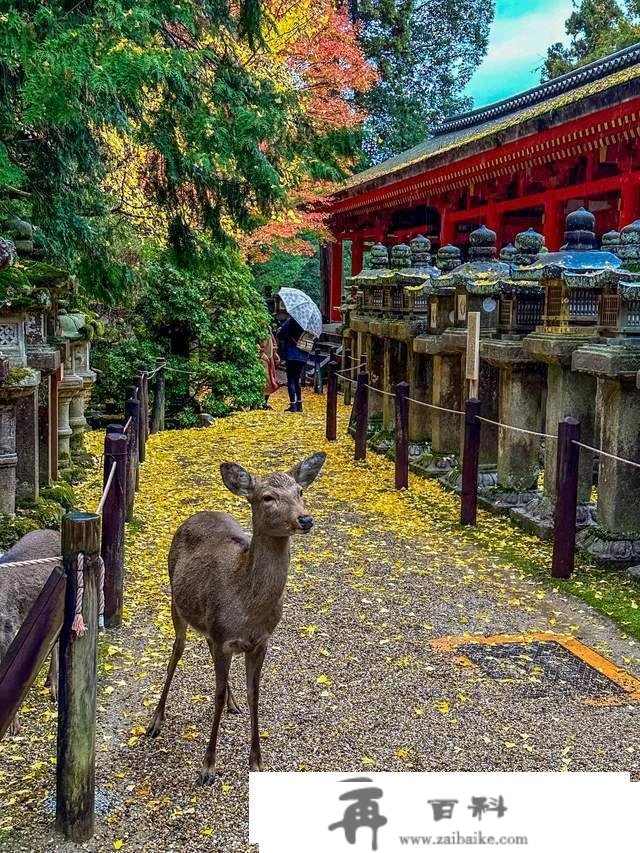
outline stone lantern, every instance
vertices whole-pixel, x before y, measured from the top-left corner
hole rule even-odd
[[[538,282],[526,281],[514,281],[510,275],[506,280],[501,280],[499,284],[500,290],[499,303],[498,330],[502,338],[509,337],[520,337],[535,330],[540,321],[544,300],[544,290]],[[516,243],[509,255],[511,259],[510,264],[515,267],[528,266],[535,262],[544,247],[544,237],[531,228],[516,235]]]
[[[444,274],[439,282],[443,286],[453,286],[455,290],[455,312],[454,325],[456,329],[464,330],[463,335],[466,336],[468,312],[478,312],[480,316],[481,337],[497,333],[498,321],[498,297],[500,293],[500,281],[508,278],[510,270],[509,265],[496,259],[496,233],[482,225],[470,234],[469,261]]]
[[[89,369],[89,342],[85,314],[77,311],[61,312],[58,317],[59,333],[63,343],[64,359],[64,375],[58,389],[59,397],[59,412],[58,435],[59,463],[61,472],[70,471],[72,467],[72,455],[81,455],[84,451],[84,433],[88,425],[84,416],[86,396],[95,380],[95,373]]]
[[[432,265],[430,249],[431,243],[427,237],[420,235],[413,239],[410,245],[411,259],[411,267],[396,270],[396,277],[398,281],[404,288],[404,302],[411,317],[419,321],[428,321],[430,310],[430,298],[434,292],[433,285],[439,279],[440,271]]]
[[[608,286],[617,290],[615,297],[609,297],[610,315],[606,326],[601,322],[601,332],[607,336],[602,340],[592,341],[577,349],[572,355],[572,368],[575,374],[597,382],[596,407],[598,446],[605,452],[599,456],[597,514],[596,523],[580,531],[577,543],[601,563],[618,566],[626,566],[640,563],[640,477],[637,468],[619,461],[607,454],[634,462],[640,462],[640,392],[638,380],[640,368],[640,220],[622,229],[620,236],[619,255],[629,269],[600,272]]]
[[[598,432],[596,425],[596,377],[585,372],[572,371],[572,359],[576,351],[600,337],[599,312],[604,298],[615,295],[617,272],[621,266],[621,260],[609,251],[598,251],[595,233],[595,217],[588,211],[581,208],[566,216],[565,246],[559,252],[542,254],[533,265],[513,269],[512,276],[514,280],[539,282],[545,290],[545,305],[541,322],[536,331],[523,339],[524,357],[547,365],[547,388],[545,410],[545,433],[556,435],[559,421],[570,415],[580,420],[582,441],[593,446]],[[556,485],[556,442],[552,439],[546,439],[544,491],[523,507],[514,509],[513,516],[528,529],[544,537],[552,536],[554,521]],[[577,522],[580,527],[593,523],[595,507],[591,502],[593,480],[593,453],[581,449],[579,465],[578,507]]]
[[[9,245],[9,241],[3,240],[0,249],[0,348],[0,354],[4,367],[0,381],[0,512],[14,514],[16,498],[35,498],[39,494],[37,422],[34,415],[32,422],[22,424],[19,436],[17,430],[18,407],[23,400],[32,400],[31,411],[37,412],[37,391],[40,378],[38,371],[31,369],[27,363],[25,328],[26,312],[25,301],[31,293],[31,284],[19,270],[13,268],[16,256]]]

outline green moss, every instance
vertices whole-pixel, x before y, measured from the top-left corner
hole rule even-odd
[[[8,551],[20,538],[31,531],[39,529],[39,525],[34,519],[26,517],[0,514],[0,551]]]
[[[28,368],[24,368],[12,367],[9,371],[3,383],[8,386],[21,384],[23,380],[32,375],[32,370]]]
[[[40,497],[48,501],[55,501],[68,512],[75,507],[75,497],[73,489],[70,484],[61,481],[40,490]]]
[[[589,538],[607,541],[634,540],[640,539],[640,532],[636,531],[612,532],[596,524],[588,527],[585,531],[585,533]]]
[[[24,501],[20,503],[17,509],[17,515],[29,517],[36,523],[38,528],[55,529],[59,529],[65,511],[62,505],[56,501],[39,498],[34,501]]]

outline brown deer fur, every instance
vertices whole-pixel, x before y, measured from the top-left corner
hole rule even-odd
[[[230,713],[240,713],[229,684],[229,672],[233,654],[244,652],[251,723],[250,767],[253,771],[262,769],[259,738],[258,705],[260,675],[269,640],[282,615],[282,602],[290,560],[289,540],[292,535],[309,532],[314,521],[306,512],[302,489],[314,482],[326,458],[325,453],[315,453],[286,473],[277,473],[262,477],[252,475],[239,465],[228,463],[221,464],[221,475],[226,486],[235,494],[246,498],[251,505],[253,537],[247,535],[233,516],[219,512],[198,512],[183,523],[174,536],[168,559],[172,598],[172,616],[176,635],[163,691],[148,730],[150,736],[158,736],[164,719],[166,699],[177,664],[183,654],[187,627],[191,626],[206,638],[215,665],[216,683],[214,717],[210,740],[198,784],[211,784],[215,777],[215,759],[218,728],[225,702]]]

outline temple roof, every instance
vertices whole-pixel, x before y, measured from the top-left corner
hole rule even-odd
[[[396,156],[351,177],[334,196],[351,195],[413,175],[423,163],[430,167],[457,160],[493,146],[494,142],[485,138],[501,134],[500,142],[505,142],[504,134],[529,121],[548,117],[548,127],[602,108],[602,93],[606,93],[606,106],[640,95],[640,43],[631,46],[503,101],[445,120],[426,141]],[[570,114],[563,116],[566,107],[572,107]],[[537,125],[531,132],[541,129]]]

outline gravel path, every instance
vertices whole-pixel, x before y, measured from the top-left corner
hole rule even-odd
[[[506,522],[484,515],[471,538],[454,525],[458,500],[432,483],[413,478],[408,493],[393,492],[391,464],[375,455],[356,466],[352,461],[352,442],[346,436],[331,448],[323,477],[308,491],[307,504],[318,523],[313,535],[295,541],[284,615],[265,663],[261,707],[262,752],[267,770],[630,770],[638,767],[640,703],[601,708],[565,695],[531,697],[519,684],[498,683],[430,643],[444,636],[549,632],[577,637],[631,673],[640,676],[640,645],[587,605],[496,555],[497,543],[547,562],[549,548],[512,530]],[[261,472],[283,468],[323,445],[322,401],[310,396],[304,417],[265,412],[239,414],[205,430],[165,433],[151,438],[136,505],[136,520],[128,532],[125,627],[101,637],[97,772],[101,811],[94,839],[81,849],[100,851],[248,851],[248,716],[224,718],[219,747],[220,784],[204,791],[194,784],[208,737],[212,712],[213,670],[204,641],[192,636],[170,693],[165,728],[156,742],[142,736],[162,684],[172,638],[165,558],[175,527],[196,509],[212,508],[235,512],[247,525],[248,509],[221,486],[217,465],[228,458]],[[42,691],[33,691],[23,718],[22,736],[0,743],[0,849],[19,851],[78,850],[62,842],[53,829],[51,798],[55,787],[55,715]],[[245,700],[240,660],[231,669],[236,699]],[[89,483],[83,496],[89,506],[95,500],[96,484]],[[97,451],[101,436],[90,436]],[[278,394],[273,406],[285,407]]]

